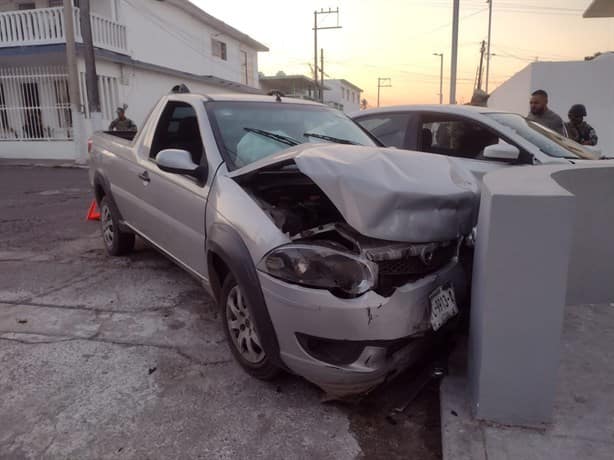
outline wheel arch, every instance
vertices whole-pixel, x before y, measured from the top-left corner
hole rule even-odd
[[[251,256],[242,238],[236,230],[227,224],[214,224],[208,233],[207,255],[207,265],[211,289],[217,302],[221,306],[221,294],[225,277],[231,274],[244,291],[249,307],[252,311],[254,320],[259,333],[261,344],[267,355],[279,366],[285,369],[286,367],[281,360],[279,346],[276,333],[268,311],[255,266]]]

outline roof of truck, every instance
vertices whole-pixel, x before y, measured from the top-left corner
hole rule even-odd
[[[365,110],[349,114],[353,118],[370,114],[396,112],[431,112],[453,114],[458,115],[462,115],[482,113],[506,113],[506,111],[486,107],[465,105],[445,105],[434,104],[430,105],[406,105],[390,106]]]
[[[183,100],[198,99],[208,101],[225,101],[248,102],[279,102],[276,95],[259,95],[240,93],[222,93],[208,94],[193,92],[178,92],[176,93],[170,93],[167,97]],[[327,106],[313,101],[303,99],[281,96],[281,103],[289,103],[306,105]]]

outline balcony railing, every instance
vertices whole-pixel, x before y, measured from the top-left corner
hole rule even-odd
[[[62,7],[16,11],[12,11],[0,13],[0,48],[64,43],[66,41],[63,11]],[[91,14],[92,35],[94,46],[127,55],[126,27],[112,20]],[[82,42],[82,39],[78,8],[74,9],[75,38],[76,42]]]

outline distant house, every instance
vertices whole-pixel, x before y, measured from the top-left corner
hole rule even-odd
[[[324,92],[324,103],[337,108],[347,113],[357,112],[360,108],[361,94],[363,90],[346,80],[342,79],[327,79],[323,81],[328,88]]]
[[[260,84],[263,91],[268,92],[276,90],[282,92],[285,96],[311,100],[318,100],[316,96],[316,86],[313,79],[302,75],[278,75],[276,76],[265,76],[260,78]],[[359,111],[362,89],[343,79],[325,79],[323,90],[324,92],[323,103],[347,113]]]
[[[104,127],[114,118],[116,106],[128,104],[127,114],[140,127],[157,99],[175,85],[185,83],[192,91],[209,93],[230,92],[260,93],[258,70],[258,52],[268,51],[267,47],[227,24],[206,13],[187,0],[90,0],[91,22]],[[45,158],[74,159],[83,154],[84,147],[74,144],[73,119],[68,92],[63,11],[63,0],[1,0],[0,5],[0,158]],[[79,10],[75,7],[75,34],[80,84],[81,116],[88,127],[89,108],[87,103],[81,29],[79,25]],[[77,8],[79,0],[73,0]]]
[[[614,53],[604,53],[590,60],[559,62],[533,62],[499,86],[491,95],[488,102],[488,107],[516,112],[524,115],[528,114],[530,93],[537,89],[544,89],[549,95],[549,106],[565,120],[570,106],[579,103],[586,105],[588,116],[586,120],[596,129],[599,138],[598,147],[606,154],[614,155],[614,131],[611,126],[614,119]]]
[[[275,76],[268,76],[260,77],[260,85],[262,90],[267,93],[273,91],[278,91],[282,93],[287,97],[297,98],[311,100],[316,100],[316,86],[313,79],[302,75],[279,75]],[[324,89],[328,89],[326,85]]]

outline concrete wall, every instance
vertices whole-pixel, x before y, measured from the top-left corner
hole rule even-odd
[[[166,3],[148,0],[122,0],[120,7],[120,21],[127,25],[127,38],[129,50],[133,59],[199,75],[211,75],[236,82],[242,83],[241,50],[248,52],[249,70],[248,85],[258,88],[257,51],[226,35],[222,34],[179,9]],[[212,54],[211,38],[227,43],[227,61]]]
[[[111,19],[113,19],[113,9],[114,7],[113,2],[116,0],[90,0],[90,7],[91,13]],[[0,12],[7,11],[13,11],[18,9],[18,5],[22,3],[35,3],[36,8],[49,8],[49,0],[0,0]]]
[[[599,167],[581,168],[563,171],[553,174],[553,179],[576,196],[576,210],[569,268],[566,301],[567,305],[614,302],[614,285],[612,281],[614,272],[614,206],[609,197],[614,196],[614,160],[608,160],[601,163]]]
[[[532,75],[532,66],[527,66],[502,84],[493,91],[488,101],[488,107],[526,115],[529,110],[529,96],[532,85],[531,81]]]
[[[588,114],[585,120],[595,128],[599,137],[598,147],[605,153],[614,156],[614,132],[612,125],[614,114],[614,54],[610,53],[589,61],[557,62],[539,62],[533,63],[496,89],[489,100],[489,107],[513,111],[526,115],[528,111],[528,102],[531,92],[537,89],[545,89],[549,95],[549,106],[566,121],[569,108],[574,104],[581,103],[586,106]]]
[[[76,158],[74,145],[73,141],[0,141],[0,158],[13,159],[41,159],[64,160],[70,160],[74,161]]]
[[[573,166],[539,166],[502,169],[484,176],[474,264],[469,356],[469,386],[474,414],[479,418],[504,424],[523,425],[540,425],[551,421],[559,360],[562,323],[565,305],[614,302],[614,285],[611,281],[614,265],[614,205],[604,197],[614,192],[614,160]]]

